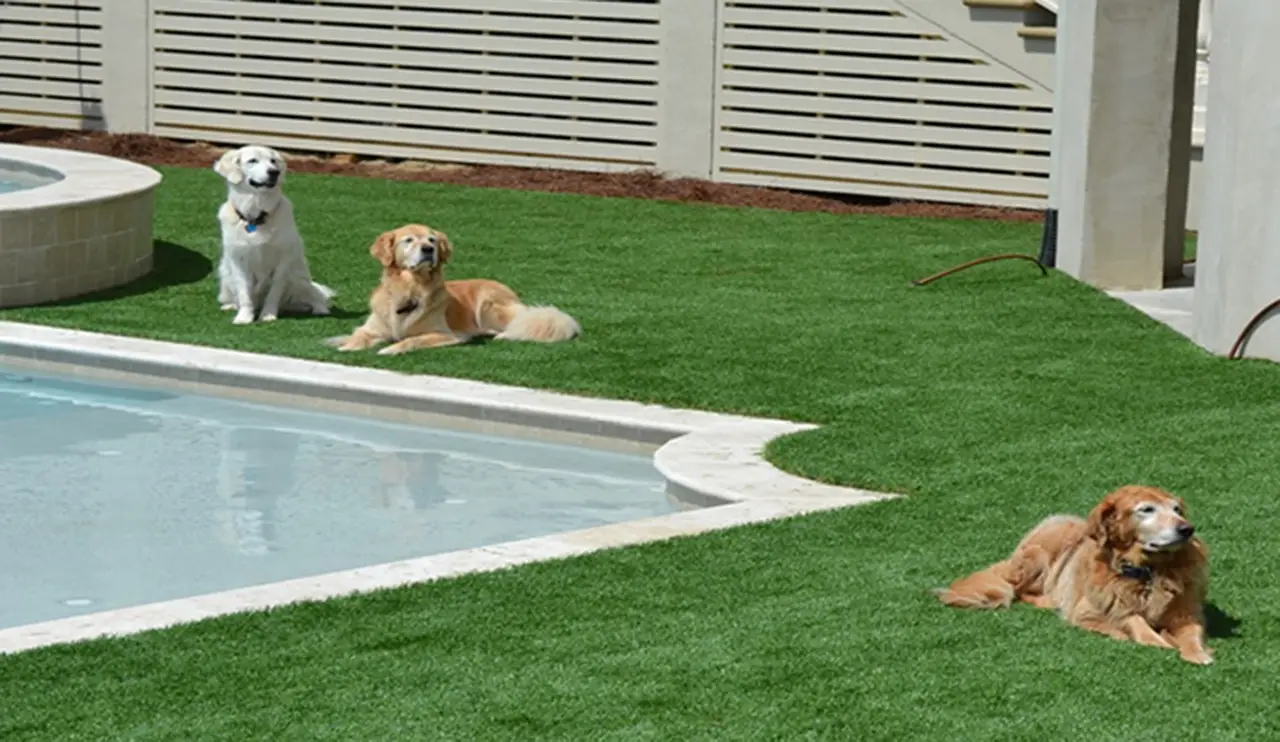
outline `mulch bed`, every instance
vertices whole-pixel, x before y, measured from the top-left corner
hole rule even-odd
[[[1027,222],[1041,222],[1042,213],[1030,210],[841,196],[719,183],[693,178],[669,178],[649,172],[603,173],[488,165],[472,166],[443,165],[414,161],[365,160],[348,154],[326,155],[291,153],[289,169],[300,172],[356,176],[486,187],[752,207],[792,211]],[[225,148],[201,142],[185,142],[142,134],[110,134],[99,132],[66,131],[32,127],[12,127],[0,131],[0,141],[97,153],[150,165],[209,167]]]

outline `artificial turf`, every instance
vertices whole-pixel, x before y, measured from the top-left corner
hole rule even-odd
[[[908,280],[984,253],[1036,250],[1036,225],[801,214],[327,177],[291,176],[289,184],[316,277],[340,290],[340,316],[234,328],[217,307],[211,264],[219,240],[213,214],[223,189],[212,172],[168,169],[156,205],[157,271],[131,287],[62,305],[0,312],[0,318],[821,423],[821,428],[776,442],[767,454],[784,469],[823,480],[907,493],[898,501],[354,598],[211,621],[167,631],[0,657],[0,740],[26,739],[879,740],[1260,740],[1278,734],[1280,557],[1269,526],[1278,519],[1280,372],[1271,363],[1218,360],[1123,304],[1056,274],[1044,280],[1026,263],[993,264],[917,289]],[[1183,664],[1174,653],[1127,645],[1069,628],[1047,612],[964,613],[938,606],[928,590],[1003,555],[1027,527],[1053,511],[1084,512],[1108,490],[1127,481],[1158,484],[1183,494],[1213,553],[1211,668]],[[553,302],[583,320],[585,336],[563,346],[488,343],[389,358],[335,353],[320,340],[356,326],[378,271],[366,247],[380,230],[421,220],[450,232],[457,249],[452,277],[498,277],[535,302]]]

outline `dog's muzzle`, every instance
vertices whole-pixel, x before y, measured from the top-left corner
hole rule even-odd
[[[269,171],[266,179],[260,181],[248,180],[249,185],[256,188],[273,188],[278,184],[280,175],[279,171]]]
[[[435,265],[437,261],[437,253],[435,247],[424,247],[419,250],[417,259],[411,267],[415,269],[424,265]]]

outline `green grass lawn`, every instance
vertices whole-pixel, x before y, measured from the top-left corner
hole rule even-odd
[[[96,740],[399,739],[500,740],[1262,740],[1279,733],[1280,555],[1269,526],[1279,520],[1280,373],[1273,364],[1217,360],[1134,310],[1056,274],[1042,280],[1030,265],[990,264],[919,289],[908,280],[985,253],[1036,250],[1039,226],[800,214],[296,175],[289,184],[317,278],[339,289],[342,316],[236,328],[218,311],[210,262],[218,247],[214,210],[223,188],[210,171],[166,170],[157,208],[158,270],[138,285],[67,305],[0,312],[1,318],[820,423],[822,428],[776,442],[768,454],[782,468],[821,480],[910,493],[899,501],[344,600],[216,620],[163,632],[0,658],[0,739]],[[992,615],[948,610],[935,603],[928,589],[1002,556],[1038,518],[1055,511],[1085,512],[1108,490],[1127,481],[1162,485],[1183,494],[1213,552],[1212,633],[1218,664],[1201,669],[1165,652],[1100,639],[1027,607]],[[534,302],[553,302],[582,319],[586,335],[563,347],[490,343],[388,358],[336,354],[320,341],[357,325],[379,269],[366,250],[379,230],[421,220],[450,232],[458,251],[451,276],[501,278]]]

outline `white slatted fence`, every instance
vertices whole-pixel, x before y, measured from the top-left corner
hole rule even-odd
[[[293,0],[153,0],[154,133],[166,136],[238,141],[264,141],[281,146],[474,163],[496,163],[581,169],[630,169],[654,166],[657,137],[658,0],[351,0],[312,3]]]
[[[0,0],[0,123],[75,129],[96,129],[102,126],[101,104],[103,73],[102,42],[102,4],[108,0],[87,1],[83,0]],[[115,3],[132,0],[109,0]]]
[[[287,148],[466,163],[487,163],[592,170],[656,169],[735,183],[949,201],[1026,206],[1043,206],[1047,185],[1051,93],[895,0],[0,0],[0,123],[92,129],[105,123],[110,129],[229,144],[261,142]]]
[[[714,178],[722,181],[797,189],[1016,206],[1042,206],[1047,197],[1052,103],[1052,93],[989,58],[891,0],[722,0]]]

